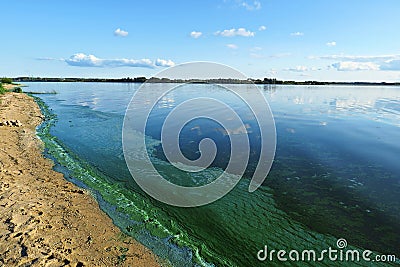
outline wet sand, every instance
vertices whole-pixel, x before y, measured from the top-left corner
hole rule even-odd
[[[161,266],[160,262],[152,252],[130,237],[126,236],[113,224],[111,219],[100,209],[98,204],[88,192],[65,180],[62,174],[56,172],[52,169],[53,163],[42,155],[43,145],[35,134],[35,128],[44,119],[39,108],[32,98],[24,94],[7,93],[0,96],[0,128],[0,266],[133,266]]]

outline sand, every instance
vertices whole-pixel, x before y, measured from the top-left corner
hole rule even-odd
[[[90,194],[69,182],[62,175],[52,169],[53,163],[42,155],[43,145],[35,134],[35,128],[44,120],[39,108],[32,98],[24,94],[7,93],[0,96],[0,122],[19,120],[22,126],[0,126],[0,266],[161,266],[160,262],[152,252],[133,239],[125,235],[113,224],[111,219],[100,209],[98,204]]]

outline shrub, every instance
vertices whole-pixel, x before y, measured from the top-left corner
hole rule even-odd
[[[21,88],[19,87],[15,87],[13,91],[17,93],[22,93],[23,92]]]
[[[1,83],[5,83],[10,84],[13,82],[11,78],[8,78],[5,77],[1,78]]]
[[[5,93],[6,91],[5,87],[4,89],[1,83],[0,84],[0,95]]]

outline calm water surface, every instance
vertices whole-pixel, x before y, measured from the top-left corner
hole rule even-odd
[[[257,261],[256,253],[266,245],[272,249],[312,249],[321,250],[336,246],[337,238],[345,238],[350,246],[388,254],[400,254],[400,87],[310,86],[259,86],[270,104],[275,119],[277,131],[277,151],[272,169],[262,187],[254,193],[247,193],[249,179],[245,178],[226,196],[212,204],[197,208],[178,208],[169,206],[154,200],[141,191],[130,176],[123,157],[121,141],[122,124],[126,108],[139,84],[71,83],[29,83],[26,91],[47,92],[54,90],[59,93],[39,95],[55,116],[48,136],[42,133],[41,138],[46,142],[47,154],[59,163],[56,167],[77,184],[92,190],[103,208],[126,233],[133,236],[176,266],[203,265],[228,266],[254,266],[267,264]],[[205,119],[194,120],[183,128],[180,143],[183,154],[192,159],[198,158],[198,144],[205,136],[214,139],[218,148],[217,157],[212,166],[200,175],[181,173],[165,160],[159,140],[162,121],[176,105],[192,97],[212,96],[228,103],[250,127],[249,135],[251,154],[246,176],[250,176],[258,160],[259,147],[257,142],[259,131],[247,107],[230,93],[215,85],[196,84],[183,86],[164,97],[152,112],[145,132],[152,161],[159,171],[169,176],[175,183],[187,185],[209,183],[226,165],[230,147],[229,142],[216,123]],[[194,107],[216,115],[220,110],[216,106]],[[159,91],[163,84],[150,84],[148,89],[150,93]],[[251,96],[252,92],[246,85],[235,85]],[[333,262],[322,262],[317,265],[333,266]],[[290,262],[287,266],[302,266],[305,264]],[[282,266],[278,261],[268,264]]]

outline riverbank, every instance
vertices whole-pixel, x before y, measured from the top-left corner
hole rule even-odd
[[[0,96],[0,122],[20,121],[18,123],[0,126],[0,241],[0,266],[120,266],[160,266],[156,257],[151,251],[130,237],[125,236],[100,209],[98,204],[90,194],[64,179],[63,175],[52,169],[53,163],[42,155],[43,145],[35,133],[36,126],[40,124],[44,118],[41,113],[39,108],[32,98],[24,94],[8,93]]]

